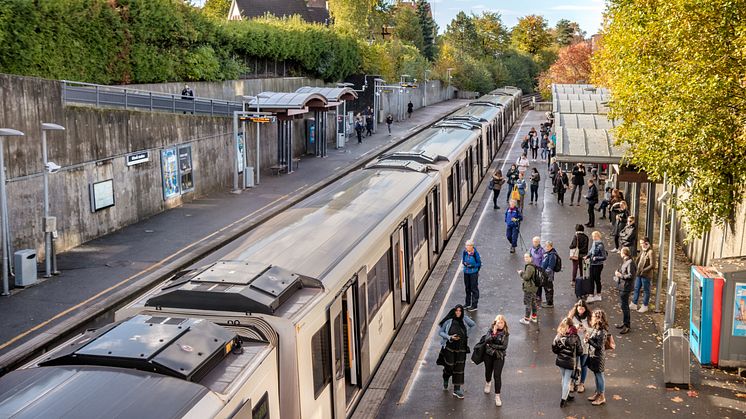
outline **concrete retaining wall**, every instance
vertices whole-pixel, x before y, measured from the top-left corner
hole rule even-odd
[[[406,118],[407,105],[411,101],[415,110],[427,105],[441,102],[453,97],[454,91],[453,87],[443,86],[441,82],[437,80],[427,82],[427,92],[425,92],[425,85],[421,83],[417,88],[407,88],[403,89],[389,88],[384,88],[381,93],[380,98],[380,121],[381,123],[390,112],[396,121]]]
[[[232,122],[231,118],[134,111],[62,105],[60,83],[56,81],[0,74],[0,127],[25,131],[26,137],[5,137],[5,149],[10,228],[14,249],[35,248],[43,256],[42,208],[43,191],[40,123],[45,122],[57,123],[68,128],[64,133],[52,132],[48,134],[49,159],[63,167],[60,171],[50,175],[50,214],[58,217],[57,226],[59,234],[57,249],[62,251],[146,218],[199,196],[232,187],[234,154]],[[163,196],[163,180],[161,165],[161,151],[165,149],[191,146],[193,182],[193,190],[165,200]],[[113,179],[115,206],[91,212],[90,184]],[[261,149],[262,166],[266,168],[277,163],[277,124],[266,124],[262,126]],[[304,120],[294,120],[293,125],[293,154],[297,156],[305,151]],[[126,155],[138,151],[149,151],[149,161],[135,166],[126,166]],[[247,161],[255,162],[255,125],[247,128]],[[334,113],[329,113],[327,141],[332,149],[334,142]]]
[[[262,92],[293,92],[301,87],[308,86],[316,87],[323,86],[335,86],[335,84],[326,83],[322,80],[303,77],[290,77],[284,78],[249,79],[245,80],[231,80],[220,82],[191,82],[187,84],[193,89],[195,96],[217,99],[235,101],[240,100],[237,96],[250,95],[255,95]],[[179,94],[184,87],[184,83],[159,83],[155,84],[136,84],[124,86],[128,88],[175,94]]]

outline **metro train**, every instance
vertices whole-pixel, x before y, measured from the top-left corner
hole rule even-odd
[[[0,417],[27,418],[225,418],[344,418],[350,416],[381,362],[454,229],[521,110],[521,90],[509,86],[487,94],[403,142],[361,170],[349,174],[246,234],[211,263],[188,267],[116,312],[114,323],[77,336],[0,379]]]

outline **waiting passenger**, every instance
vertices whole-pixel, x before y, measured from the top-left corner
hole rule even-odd
[[[506,211],[505,215],[506,231],[506,237],[511,246],[510,253],[515,253],[515,249],[517,246],[518,239],[520,232],[520,224],[523,219],[522,213],[518,207],[517,209],[517,202],[514,200],[510,200],[509,207]]]
[[[525,265],[523,270],[519,270],[518,273],[522,280],[523,301],[525,308],[525,314],[523,318],[519,320],[520,323],[527,325],[531,322],[538,323],[537,312],[537,295],[536,295],[538,288],[536,283],[541,281],[537,279],[537,270],[542,269],[532,263],[532,256],[528,253],[524,253],[524,259]]]
[[[507,182],[508,186],[508,191],[509,191],[506,195],[506,204],[511,199],[510,195],[514,185],[518,178],[518,170],[516,164],[512,164],[506,175]]]
[[[495,403],[497,407],[502,406],[501,395],[501,376],[505,360],[506,353],[509,341],[509,330],[505,316],[501,315],[497,315],[490,328],[485,336],[485,351],[483,360],[485,368],[485,381],[484,393],[489,394],[491,389],[491,381],[494,376],[495,394]]]
[[[465,289],[465,310],[473,311],[478,308],[479,295],[478,284],[478,279],[479,271],[481,268],[481,259],[479,254],[474,245],[474,241],[470,239],[465,242],[465,249],[462,253],[462,260]]]
[[[468,342],[468,331],[476,325],[464,312],[463,306],[457,304],[439,323],[440,328],[439,335],[441,338],[441,349],[436,364],[443,366],[443,388],[447,391],[449,387],[449,380],[452,380],[453,386],[453,396],[463,400],[464,396],[462,388],[464,382],[464,374],[466,358],[469,351]]]
[[[557,329],[557,334],[552,344],[552,350],[556,357],[555,364],[559,367],[562,380],[561,398],[560,407],[565,407],[568,401],[572,401],[574,397],[569,395],[572,375],[575,369],[578,354],[582,354],[582,349],[576,329],[571,318],[564,318],[560,323]]]
[[[500,169],[496,169],[491,180],[489,184],[491,189],[493,193],[493,209],[501,209],[497,204],[497,202],[500,192],[502,186],[506,181],[502,174],[502,172]]]

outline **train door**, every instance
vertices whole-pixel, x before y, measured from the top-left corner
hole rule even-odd
[[[392,276],[394,282],[393,286],[394,292],[395,324],[398,326],[402,320],[402,315],[411,301],[411,280],[410,275],[411,269],[411,261],[409,245],[409,228],[406,219],[391,236]]]
[[[479,138],[477,148],[477,157],[476,161],[477,165],[477,174],[479,180],[484,173],[485,165],[484,140],[484,136],[479,135]]]
[[[486,126],[487,132],[487,149],[488,159],[490,160],[492,159],[494,155],[494,151],[493,132],[491,124],[487,124]]]
[[[468,159],[466,156],[463,161],[459,161],[459,186],[458,184],[460,198],[459,203],[459,215],[463,215],[465,209],[468,202],[469,194],[468,178],[469,168]]]
[[[454,185],[454,169],[452,166],[451,170],[451,174],[447,177],[446,194],[446,218],[447,228],[449,231],[451,227],[455,225],[456,214],[456,210],[457,206],[455,202],[456,201],[456,197]]]
[[[329,307],[330,330],[332,347],[333,371],[333,409],[335,418],[345,418],[349,408],[361,390],[366,377],[362,372],[363,359],[361,348],[363,342],[367,343],[367,319],[362,319],[362,315],[366,305],[365,300],[360,298],[360,289],[357,276],[352,279]]]
[[[456,213],[459,217],[462,213],[462,202],[465,201],[462,194],[463,189],[462,185],[463,181],[462,162],[458,160],[454,165],[453,169],[455,174],[454,182],[454,186],[456,199],[455,201],[456,205]],[[455,219],[454,222],[455,225]]]
[[[430,193],[427,198],[427,214],[429,239],[429,247],[431,250],[431,254],[435,255],[439,253],[440,241],[440,208],[439,210],[440,195],[439,190],[436,186]],[[429,258],[429,266],[433,266],[437,258],[428,256]]]
[[[469,147],[466,158],[465,163],[465,168],[466,176],[468,191],[468,196],[472,195],[474,191],[474,175],[473,177],[474,171],[473,172],[474,162],[474,147]]]

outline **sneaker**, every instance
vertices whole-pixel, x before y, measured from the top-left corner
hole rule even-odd
[[[456,389],[455,389],[452,394],[453,396],[459,399],[464,399],[464,394],[462,389],[460,388]]]
[[[637,310],[639,314],[640,313],[644,313],[648,311],[649,309],[647,305],[643,305]]]
[[[499,394],[498,393],[495,397],[495,403],[497,407],[498,407],[502,406],[502,402]]]
[[[484,393],[489,394],[491,390],[491,382],[486,382],[484,388]]]
[[[545,303],[546,304],[541,304],[541,307],[544,308],[553,308],[554,306],[553,304]]]
[[[538,317],[536,316],[532,316],[531,318],[531,322],[536,323],[538,323]]]
[[[468,304],[463,307],[465,310],[469,310],[473,307],[469,304]]]
[[[515,247],[511,247],[510,252],[512,254],[516,253],[515,252]]]
[[[618,253],[619,251],[619,249],[615,248],[613,249],[611,249],[610,252],[613,253]]]
[[[599,302],[603,301],[602,300],[602,298],[601,294],[598,294],[594,299],[594,301]]]
[[[471,306],[464,309],[468,310],[466,311],[472,312],[477,310],[477,307],[475,306]]]
[[[630,303],[629,305],[629,309],[632,310],[637,310],[638,308],[638,306],[634,303]]]
[[[530,323],[529,319],[523,318],[522,317],[519,321],[519,323],[526,325],[530,324]]]
[[[577,394],[578,393],[583,393],[585,390],[584,384],[583,383],[579,383],[576,389]]]
[[[622,334],[626,334],[630,332],[630,328],[625,326],[625,327],[622,328],[619,333]]]

